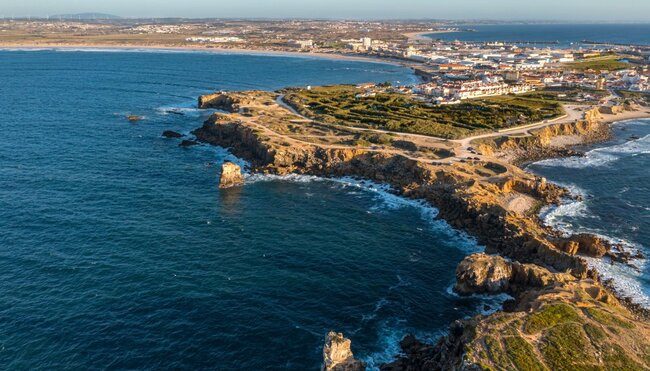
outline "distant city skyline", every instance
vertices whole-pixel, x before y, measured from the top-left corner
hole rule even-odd
[[[234,1],[194,0],[113,0],[109,2],[93,0],[60,0],[43,4],[43,0],[22,0],[0,6],[0,16],[5,17],[44,17],[57,14],[84,13],[105,13],[130,18],[148,18],[171,17],[194,18],[304,18],[389,19],[507,20],[555,21],[567,21],[650,22],[650,0],[600,0],[596,3],[592,0],[456,0],[452,3],[442,0],[332,0],[324,1],[294,0],[242,0]]]

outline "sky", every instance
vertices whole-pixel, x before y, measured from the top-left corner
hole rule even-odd
[[[242,17],[259,18],[335,18],[358,19],[469,19],[514,20],[604,21],[645,22],[650,23],[650,0],[109,0],[0,0],[0,17],[23,16],[42,16],[90,12],[105,13],[128,17],[236,18]]]

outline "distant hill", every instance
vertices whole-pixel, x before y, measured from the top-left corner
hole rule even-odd
[[[69,14],[53,15],[49,18],[54,18],[76,20],[85,20],[102,19],[111,20],[122,19],[122,17],[117,16],[108,14],[98,13],[80,13],[76,14]]]

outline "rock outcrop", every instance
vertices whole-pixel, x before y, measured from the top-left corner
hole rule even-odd
[[[134,115],[128,115],[127,118],[127,120],[133,123],[140,121],[144,119],[144,116]]]
[[[240,107],[240,100],[231,96],[226,93],[215,93],[215,94],[200,96],[198,102],[198,107],[201,109],[206,109],[210,108],[223,110],[229,112],[235,112],[239,111]]]
[[[453,290],[461,294],[482,294],[487,293],[491,294],[506,293],[515,295],[532,288],[541,288],[558,283],[568,282],[577,280],[574,276],[564,273],[552,273],[548,270],[533,264],[522,264],[518,262],[510,262],[500,256],[492,256],[481,253],[468,256],[458,266],[456,272],[456,283]]]
[[[458,266],[456,270],[456,275],[457,281],[454,288],[455,291],[462,294],[487,293],[500,293],[508,290],[513,275],[512,268],[512,264],[499,256],[491,256],[484,254],[474,254],[464,259]]]
[[[351,341],[343,336],[343,334],[334,332],[329,332],[326,337],[323,351],[324,363],[321,371],[362,371],[366,370],[366,364],[363,362],[355,359],[351,350]]]
[[[162,134],[163,137],[168,138],[179,138],[183,137],[183,135],[177,132],[170,130],[165,130]]]
[[[244,184],[244,178],[242,174],[241,167],[234,163],[228,161],[223,163],[221,170],[221,175],[220,179],[219,188],[224,189],[242,185]]]
[[[193,140],[183,140],[179,145],[179,147],[183,147],[185,148],[197,145],[199,144],[197,141]]]

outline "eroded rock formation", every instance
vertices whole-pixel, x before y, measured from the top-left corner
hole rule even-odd
[[[364,362],[356,360],[351,350],[351,341],[343,336],[343,334],[334,332],[332,331],[327,334],[323,351],[324,365],[323,363],[322,371],[362,371],[366,370],[366,366]]]
[[[221,170],[221,175],[220,179],[219,188],[224,189],[242,185],[244,182],[244,178],[242,174],[241,167],[234,163],[228,161],[223,163]]]

